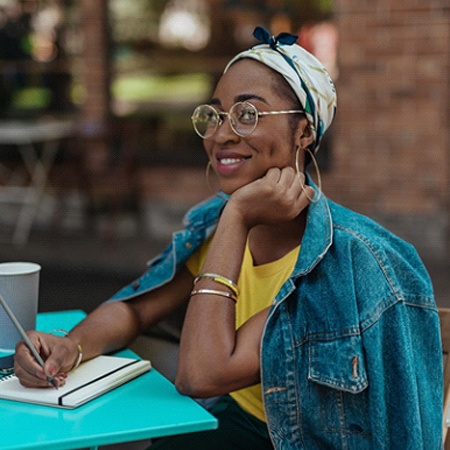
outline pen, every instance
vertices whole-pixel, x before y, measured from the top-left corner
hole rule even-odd
[[[44,368],[44,362],[34,346],[28,337],[25,331],[10,308],[7,303],[4,299],[0,293],[0,302],[16,328],[20,334],[27,346],[30,350],[35,358],[42,368]],[[58,389],[56,382],[53,377],[47,376],[47,380],[57,389]]]

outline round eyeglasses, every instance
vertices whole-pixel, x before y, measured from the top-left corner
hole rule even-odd
[[[260,116],[268,115],[285,114],[304,113],[304,110],[288,110],[268,111],[260,112],[251,102],[245,101],[234,104],[228,112],[218,111],[212,106],[208,104],[204,104],[199,106],[195,109],[191,118],[194,129],[199,136],[204,139],[211,138],[217,130],[223,123],[226,116],[228,117],[231,128],[237,136],[244,137],[250,135],[256,128]]]

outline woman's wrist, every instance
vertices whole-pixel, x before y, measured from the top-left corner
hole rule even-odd
[[[81,344],[76,342],[72,339],[70,339],[69,333],[65,330],[61,329],[55,329],[50,332],[50,334],[63,337],[68,338],[73,341],[75,344],[77,348],[78,352],[78,354],[71,368],[68,372],[75,370],[79,366],[82,361],[83,355],[83,350]]]
[[[77,360],[75,364],[71,370],[71,371],[77,369],[80,364],[82,361],[83,356],[83,352],[81,344],[77,344],[78,352],[78,356]]]
[[[229,201],[222,212],[220,216],[218,227],[216,233],[226,234],[232,238],[231,242],[235,242],[241,235],[246,240],[247,236],[251,229],[255,224],[253,222],[236,202]]]

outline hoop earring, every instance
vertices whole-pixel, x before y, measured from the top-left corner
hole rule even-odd
[[[317,177],[318,187],[318,194],[316,198],[311,198],[308,194],[302,181],[301,186],[303,191],[310,202],[314,203],[318,202],[322,194],[322,181],[320,172],[318,164],[316,159],[310,149],[306,147],[305,149],[309,154],[314,165]],[[297,147],[295,160],[296,172],[299,177],[301,172],[299,165],[299,152],[301,149],[301,147]]]

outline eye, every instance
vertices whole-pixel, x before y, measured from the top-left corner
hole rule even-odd
[[[255,107],[249,104],[243,104],[236,110],[237,119],[240,123],[247,124],[254,124],[256,120],[257,114]]]
[[[211,124],[212,125],[216,123],[218,117],[217,113],[213,108],[208,106],[209,107],[205,107],[198,110],[197,113],[196,117],[199,122]]]

